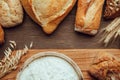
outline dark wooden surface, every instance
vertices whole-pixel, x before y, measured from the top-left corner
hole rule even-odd
[[[24,17],[24,21],[21,25],[14,27],[16,28],[5,29],[5,39],[6,41],[4,45],[0,46],[0,57],[3,57],[3,52],[5,48],[9,45],[9,40],[13,40],[16,41],[17,45],[17,49],[21,49],[26,44],[30,44],[30,43],[32,40],[34,44],[33,47],[35,49],[46,49],[50,48],[55,49],[63,49],[68,48],[73,49],[87,49],[87,48],[91,49],[95,48],[95,49],[99,48],[103,49],[104,47],[101,43],[97,42],[100,40],[100,35],[93,36],[95,37],[90,36],[75,32],[74,29],[75,18],[76,6],[75,6],[71,12],[69,14],[61,23],[58,27],[56,31],[51,35],[46,35],[42,30],[40,26],[38,25],[33,21],[31,19],[25,12]],[[119,42],[116,41],[116,42],[108,47],[106,48],[118,48],[120,47]],[[110,21],[104,21],[102,18],[101,27],[102,28],[106,26],[107,26]]]

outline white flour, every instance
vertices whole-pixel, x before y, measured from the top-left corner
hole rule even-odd
[[[33,62],[29,64],[27,68],[24,69],[20,76],[20,80],[79,80],[79,78],[73,67],[66,61],[60,58],[56,57],[52,57],[48,56],[50,57],[45,57],[38,59],[34,60]]]

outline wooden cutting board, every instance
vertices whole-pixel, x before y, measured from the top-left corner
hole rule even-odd
[[[84,78],[84,80],[93,80],[92,76],[91,78],[90,76],[87,72],[87,71],[89,68],[89,67],[92,63],[96,55],[101,52],[108,52],[117,56],[120,57],[120,50],[118,49],[38,49],[34,50],[29,50],[29,52],[21,58],[20,62],[19,63],[18,68],[14,71],[13,71],[5,76],[1,79],[0,80],[15,80],[16,76],[24,62],[30,57],[35,54],[39,52],[49,51],[58,52],[62,53],[66,55],[75,61],[82,71]]]

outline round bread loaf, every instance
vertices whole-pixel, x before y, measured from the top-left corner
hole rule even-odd
[[[107,19],[113,19],[120,16],[120,0],[106,0],[106,2],[104,14],[104,18]]]
[[[21,4],[19,0],[0,0],[0,23],[3,27],[10,28],[8,27],[13,27],[21,23],[22,23],[23,19],[23,12]]]

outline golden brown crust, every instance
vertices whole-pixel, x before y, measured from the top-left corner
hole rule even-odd
[[[42,24],[37,20],[37,19],[34,13],[33,14],[32,5],[32,0],[21,0],[21,2],[25,10],[28,14],[34,21],[40,25]]]
[[[116,77],[115,76],[120,74],[120,60],[114,56],[108,53],[100,53],[97,57],[96,59],[95,57],[95,60],[93,64],[91,66],[89,70],[89,72],[91,75],[99,80],[106,80],[106,79],[114,77],[116,80]],[[112,80],[111,78],[110,80]],[[110,75],[112,76],[109,76]],[[119,77],[120,79],[120,76]]]
[[[76,15],[75,27],[75,31],[81,32],[86,34],[95,35],[97,32],[100,25],[101,16],[102,12],[103,4],[104,4],[104,0],[78,0],[78,5]]]
[[[76,26],[79,25],[80,26],[84,26],[85,15],[87,11],[87,9],[89,5],[87,2],[87,0],[78,0],[77,10],[76,17],[76,23],[75,21]]]
[[[69,6],[70,4],[69,8],[65,7],[68,9],[65,9],[65,12],[63,9],[64,13],[62,12],[60,12],[59,16],[57,13],[55,13],[53,14],[57,14],[56,16],[52,14],[54,13],[51,12],[51,17],[49,16],[51,18],[46,18],[46,16],[48,16],[46,12],[46,15],[42,14],[42,12],[45,13],[43,12],[45,11],[41,11],[41,15],[39,16],[37,15],[35,11],[37,11],[34,7],[33,9],[33,4],[32,6],[33,0],[21,0],[22,3],[24,8],[25,8],[26,11],[33,20],[41,26],[42,26],[44,32],[48,34],[51,34],[53,31],[54,33],[54,31],[57,27],[60,22],[66,17],[64,16],[68,16],[67,15],[73,7],[76,1],[77,0],[72,0],[72,2],[69,0],[69,4]],[[66,2],[64,1],[60,0],[62,1],[60,2]],[[43,15],[41,18],[39,17],[42,15]],[[68,4],[64,3],[64,4],[68,5]],[[56,12],[58,10],[54,11]],[[48,5],[50,6],[49,3]],[[60,5],[62,5],[61,3]]]
[[[48,22],[48,25],[43,27],[43,29],[47,34],[51,34],[57,27],[60,22],[64,19],[71,10],[73,7],[76,1],[77,0],[74,0],[72,4],[71,5],[64,14],[57,18],[53,21],[52,20],[49,24]]]
[[[0,43],[1,45],[4,41],[4,32],[1,26],[0,27]]]

